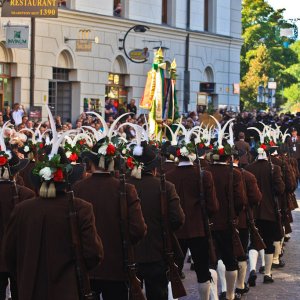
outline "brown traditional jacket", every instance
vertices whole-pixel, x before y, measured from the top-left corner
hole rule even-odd
[[[187,239],[197,237],[204,237],[205,233],[203,219],[200,202],[199,176],[199,172],[195,166],[180,166],[167,174],[167,179],[174,184],[177,192],[180,198],[180,203],[186,216],[184,225],[176,232],[176,236],[180,239]],[[219,207],[213,180],[211,173],[207,171],[203,171],[203,189],[207,212],[210,217],[218,211]]]
[[[8,182],[0,182],[0,195],[1,193],[0,202],[0,272],[7,272],[2,254],[2,242],[5,229],[12,211],[13,211],[14,207],[17,203],[14,203],[13,196],[16,193],[13,189],[13,184]],[[29,189],[25,187],[17,185],[17,187],[19,198],[19,202],[35,197],[35,193]]]
[[[229,229],[229,178],[231,170],[229,165],[216,163],[211,165],[207,170],[211,172],[216,190],[217,198],[220,204],[220,208],[218,212],[213,216],[212,221],[213,225],[212,230],[225,230]],[[236,217],[246,204],[245,192],[240,171],[233,169],[233,201]]]
[[[90,273],[90,277],[94,279],[117,281],[127,280],[127,275],[125,271],[122,244],[122,240],[120,222],[121,218],[120,213],[120,193],[121,189],[119,180],[107,173],[96,173],[74,185],[74,191],[75,195],[87,201],[93,205],[95,215],[97,231],[102,240],[105,254],[103,263]],[[140,202],[135,189],[132,185],[126,183],[129,234],[133,244],[142,239],[146,233],[146,225],[142,214]]]
[[[288,193],[293,192],[296,188],[296,180],[293,171],[291,167],[284,158],[278,157],[273,157],[272,155],[271,159],[273,164],[274,164],[280,167],[281,168],[282,176],[283,174],[283,169],[285,172],[285,177],[283,177],[283,180],[285,184],[285,192]]]
[[[274,203],[272,195],[272,188],[274,189],[274,193],[276,196],[280,196],[284,193],[285,187],[280,167],[276,165],[273,165],[273,183],[271,177],[271,166],[267,160],[258,160],[253,163],[247,166],[246,169],[250,172],[256,177],[259,188],[262,194],[262,200],[260,204],[254,211],[256,219],[272,221],[275,222],[276,218],[274,207]]]
[[[257,181],[254,175],[248,171],[241,169],[240,171],[244,179],[246,194],[246,199],[248,207],[252,210],[252,209],[260,204],[262,198],[262,194],[261,193],[258,186]],[[245,207],[239,214],[238,228],[243,229],[244,229],[248,228],[247,221],[246,212]]]
[[[135,186],[140,199],[143,213],[147,226],[147,234],[141,242],[135,246],[136,261],[139,263],[147,263],[161,261],[164,257],[164,251],[162,235],[161,199],[160,186],[160,178],[149,174],[144,174],[141,179],[130,178],[129,182]],[[177,229],[184,223],[184,214],[180,205],[180,201],[173,184],[167,181],[166,182],[166,196],[168,204],[169,220],[171,229],[175,231]]]
[[[18,300],[79,300],[77,283],[69,220],[69,206],[68,199],[65,193],[61,192],[54,198],[36,198],[24,201],[16,206],[11,216],[4,239],[4,255],[9,271],[17,278],[18,294]],[[74,205],[78,215],[79,232],[82,243],[82,253],[87,269],[90,270],[97,266],[103,257],[103,249],[101,241],[97,234],[92,206],[88,203],[80,199],[74,198]]]

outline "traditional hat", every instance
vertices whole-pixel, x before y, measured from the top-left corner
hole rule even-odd
[[[217,136],[217,138],[214,144],[212,159],[216,161],[229,156],[233,154],[234,146],[233,126],[232,122],[236,119],[233,118],[227,121],[223,127],[221,125],[217,119],[213,116],[210,116],[215,122],[217,126],[216,132]],[[225,136],[225,132],[228,126],[229,126],[229,136]]]
[[[60,147],[63,140],[67,135],[72,134],[75,130],[71,130],[63,133],[54,144],[50,146],[46,146],[45,151],[46,155],[43,156],[43,159],[37,162],[35,167],[32,172],[31,177],[32,183],[39,189],[39,193],[40,197],[47,198],[56,198],[56,192],[64,190],[68,187],[68,184],[71,184],[80,179],[84,170],[84,166],[76,165],[77,166],[71,165],[65,154],[64,149]]]
[[[271,127],[267,125],[262,122],[259,122],[264,126],[263,131],[260,131],[258,128],[254,127],[248,127],[247,130],[255,130],[259,135],[259,139],[258,148],[262,148],[265,150],[269,150],[270,147],[272,147],[276,146],[277,139],[279,138],[280,132],[277,127],[277,129],[275,130]]]
[[[88,160],[92,162],[102,170],[105,170],[111,172],[115,171],[115,161],[116,157],[120,155],[123,147],[122,144],[121,139],[116,139],[118,132],[119,131],[115,128],[117,124],[124,115],[128,115],[132,113],[127,113],[120,116],[115,120],[109,128],[106,123],[102,116],[95,112],[87,112],[87,114],[92,114],[96,116],[101,122],[103,126],[103,132],[96,131],[91,129],[91,127],[87,126],[83,127],[86,129],[90,129],[93,131],[96,142],[91,151],[85,151],[81,154],[83,160]]]

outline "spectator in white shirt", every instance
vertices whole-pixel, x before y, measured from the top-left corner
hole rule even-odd
[[[17,126],[22,123],[22,118],[24,114],[24,110],[22,108],[19,103],[15,103],[14,106],[13,110],[12,117],[15,123],[15,126]]]

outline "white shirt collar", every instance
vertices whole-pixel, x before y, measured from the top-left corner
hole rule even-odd
[[[188,161],[181,161],[183,162],[179,162],[178,167],[185,166],[193,166],[193,163]]]
[[[213,162],[213,164],[225,165],[229,165],[228,164],[227,162]]]

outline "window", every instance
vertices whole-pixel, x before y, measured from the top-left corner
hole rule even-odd
[[[124,16],[123,7],[123,3],[119,0],[114,0],[113,15],[117,17],[122,17]]]
[[[53,68],[53,80],[49,81],[49,87],[48,91],[49,95],[49,106],[54,116],[59,115],[64,122],[71,120],[72,86],[70,81],[69,83],[69,69],[57,68]]]
[[[68,69],[60,68],[53,68],[53,79],[56,80],[61,80],[68,81],[69,79],[69,71]]]
[[[214,10],[216,6],[216,4],[214,0],[204,0],[204,31],[213,32],[215,32],[215,12]]]
[[[4,63],[0,63],[0,110],[2,111],[5,107],[9,106],[12,107],[13,101],[13,80],[11,76],[10,64]]]
[[[208,29],[209,25],[209,0],[205,0],[204,5],[204,30],[206,31],[210,30]]]
[[[58,3],[58,7],[67,7],[67,1],[61,0],[59,0]]]
[[[167,24],[168,22],[168,0],[162,0],[162,24]]]

